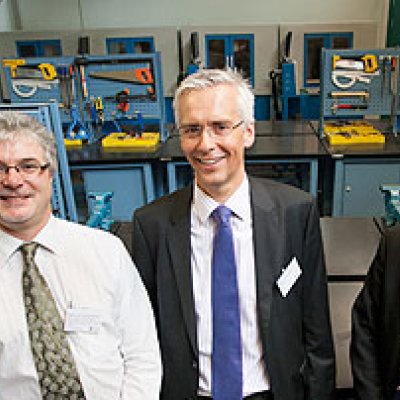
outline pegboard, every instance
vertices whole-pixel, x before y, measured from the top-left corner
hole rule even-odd
[[[75,120],[72,116],[76,117],[89,134],[89,142],[96,138],[92,131],[99,129],[99,115],[95,110],[95,99],[101,99],[102,105],[102,123],[112,122],[116,121],[115,129],[119,127],[119,123],[137,119],[139,113],[144,123],[149,122],[153,125],[157,123],[161,141],[166,139],[164,98],[163,94],[160,53],[140,54],[78,57],[41,57],[10,60],[17,62],[22,61],[23,65],[15,69],[19,75],[28,74],[35,74],[35,78],[28,80],[28,86],[18,86],[18,92],[14,87],[16,79],[21,79],[12,75],[12,67],[6,65],[8,60],[3,59],[2,65],[11,103],[56,103],[60,110],[60,119],[64,126],[74,126]],[[110,73],[127,73],[132,72],[133,77],[137,69],[142,70],[148,70],[148,75],[144,73],[140,75],[145,82],[133,83],[121,80],[98,78],[93,74]],[[70,91],[74,95],[70,104],[66,104],[65,77],[61,73],[66,67],[68,72],[68,82],[71,77]],[[118,109],[119,104],[117,94],[129,90],[128,103],[122,113]],[[53,79],[46,79],[42,76],[40,67],[43,63],[49,65],[56,74]],[[47,87],[38,86],[34,93],[29,93],[34,85],[38,83],[43,84]],[[150,75],[152,83],[147,83]]]
[[[335,119],[374,115],[385,116],[393,116],[393,132],[397,135],[397,116],[399,112],[399,96],[400,84],[399,69],[400,49],[386,49],[362,50],[348,49],[344,50],[322,49],[321,62],[321,92],[320,135],[323,136],[325,118]],[[349,68],[338,67],[337,60],[345,60],[344,64],[353,60],[360,62],[366,57],[370,62],[364,64],[372,72],[367,72],[363,70],[356,71]],[[334,72],[345,75],[350,71],[355,75],[360,75],[362,80],[355,79],[354,84],[348,76],[337,76],[335,82],[333,76]],[[375,62],[377,67],[374,72],[372,67]],[[358,92],[359,96],[350,97]],[[363,79],[370,81],[365,83]],[[394,60],[392,65],[390,59]],[[350,108],[339,108],[348,106]]]
[[[164,125],[165,117],[163,91],[162,87],[160,58],[159,53],[151,54],[100,56],[89,56],[84,59],[76,59],[77,69],[79,73],[81,95],[85,104],[85,114],[87,119],[94,122],[90,111],[93,107],[93,102],[98,98],[102,99],[104,121],[124,121],[135,120],[139,112],[145,121],[149,120],[157,122],[162,141],[167,137]],[[122,111],[118,108],[120,104],[119,96],[124,90],[128,91],[128,99],[127,110]],[[131,78],[137,80],[135,73],[148,69],[149,75],[142,73],[142,80],[137,83],[130,82]],[[86,89],[82,90],[85,83]]]
[[[10,99],[12,103],[57,103],[60,111],[60,118],[63,124],[71,122],[70,107],[66,104],[65,93],[65,88],[67,83],[71,89],[71,97],[70,102],[76,106],[78,105],[76,80],[74,74],[74,57],[36,57],[32,58],[21,58],[11,60],[17,62],[20,60],[25,63],[16,68],[17,74],[24,75],[24,68],[31,70],[30,74],[35,74],[43,77],[35,79],[30,79],[27,85],[19,85],[15,88],[16,82],[22,78],[12,76],[12,68],[3,64],[8,62],[5,58],[2,61],[5,79],[9,94]],[[56,74],[53,79],[45,79],[38,66],[42,64],[49,64],[54,70]],[[69,73],[71,65],[71,75],[68,82],[60,72],[65,68]],[[43,84],[45,87],[37,87],[36,91],[32,94],[32,86],[36,84]]]

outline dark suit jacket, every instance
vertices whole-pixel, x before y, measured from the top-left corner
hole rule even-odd
[[[257,310],[265,361],[268,371],[275,400],[325,400],[331,397],[334,386],[335,365],[327,300],[327,287],[318,216],[314,203],[309,195],[295,188],[267,180],[250,178],[256,276]],[[196,399],[198,386],[198,348],[191,273],[190,212],[193,188],[189,187],[158,200],[135,213],[133,227],[133,250],[134,260],[148,291],[155,313],[163,359],[164,375],[161,399],[166,400]],[[302,268],[302,274],[287,296],[283,298],[276,284],[277,279],[294,256]]]
[[[380,400],[392,398],[396,388],[400,383],[400,223],[393,227],[385,229],[379,248],[366,278],[365,283],[354,304],[352,312],[352,327],[351,360],[354,382],[354,387],[357,399],[368,400]]]

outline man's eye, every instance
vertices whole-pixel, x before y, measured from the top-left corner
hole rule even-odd
[[[20,168],[24,171],[33,171],[37,169],[38,167],[38,165],[34,163],[24,163],[20,165]]]
[[[214,130],[223,131],[229,129],[229,124],[222,122],[216,122],[218,123],[213,123],[213,126]]]
[[[190,134],[197,134],[201,131],[201,127],[196,125],[192,125],[194,126],[189,126],[185,128],[185,133]]]

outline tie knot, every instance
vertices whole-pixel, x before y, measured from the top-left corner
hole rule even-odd
[[[218,225],[229,225],[232,212],[228,207],[221,205],[216,208],[212,213],[213,218],[214,218]]]
[[[37,247],[38,249],[39,244],[34,242],[28,242],[30,243],[26,243],[20,246],[20,248],[25,260],[30,261],[34,259],[36,253]]]

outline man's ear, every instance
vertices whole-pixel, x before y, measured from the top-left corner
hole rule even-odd
[[[244,130],[245,140],[244,139],[244,144],[245,148],[250,148],[253,144],[255,140],[255,126],[254,122],[250,122]]]

